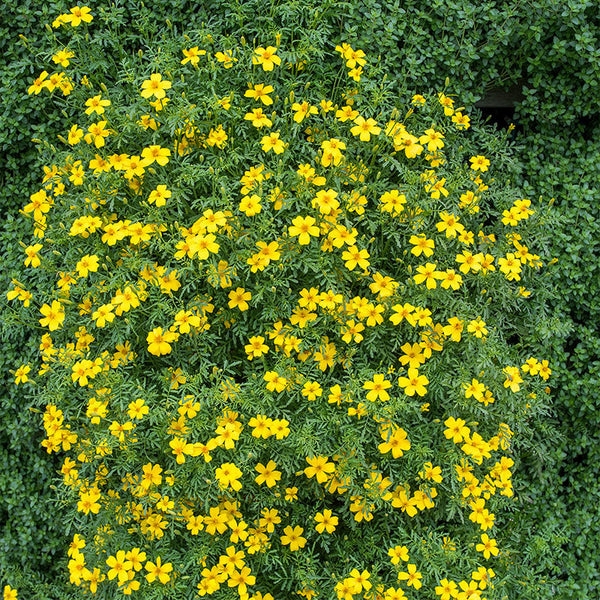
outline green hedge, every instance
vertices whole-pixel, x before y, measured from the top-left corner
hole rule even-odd
[[[555,281],[558,295],[554,303],[555,317],[564,324],[563,334],[556,339],[552,353],[556,376],[553,385],[556,424],[561,437],[546,442],[548,457],[543,485],[538,486],[537,492],[540,504],[548,509],[539,524],[559,532],[562,539],[560,559],[555,570],[561,582],[560,598],[595,598],[600,592],[597,541],[600,537],[600,524],[595,516],[600,495],[600,335],[600,265],[599,260],[600,220],[600,205],[597,195],[600,188],[600,175],[597,167],[600,156],[599,126],[594,129],[530,135],[526,151],[522,151],[524,172],[528,174],[522,183],[527,194],[535,188],[540,193],[557,198],[563,222],[556,230],[553,253],[558,259]]]
[[[379,58],[384,68],[398,75],[391,85],[398,94],[443,86],[447,77],[461,104],[469,105],[482,98],[489,89],[521,83],[524,97],[517,107],[516,154],[522,167],[513,176],[525,193],[557,198],[555,296],[550,305],[555,315],[555,329],[545,333],[553,354],[554,416],[536,425],[539,452],[528,461],[521,474],[525,510],[514,518],[527,519],[532,536],[524,542],[552,583],[544,593],[555,598],[591,598],[600,596],[600,572],[594,540],[600,536],[596,515],[599,495],[599,394],[597,385],[600,350],[598,251],[600,205],[595,198],[599,187],[600,129],[597,98],[600,79],[600,10],[595,0],[535,0],[511,3],[465,0],[433,0],[425,5],[419,0],[331,2],[274,1],[267,12],[258,0],[201,2],[154,0],[147,6],[130,0],[115,3],[97,2],[92,11],[120,32],[133,53],[169,24],[181,32],[210,22],[213,29],[236,35],[241,29],[249,40],[259,31],[303,29],[306,42],[326,39],[333,45],[343,39]],[[18,324],[7,324],[3,332],[0,452],[0,522],[6,523],[0,534],[0,582],[38,588],[35,597],[67,597],[67,592],[39,586],[62,581],[61,550],[65,544],[61,525],[54,517],[52,482],[55,466],[38,444],[42,436],[38,415],[28,410],[34,402],[13,385],[8,371],[23,363],[38,341],[28,341]],[[0,120],[0,148],[2,155],[0,209],[16,218],[4,221],[0,253],[3,258],[1,282],[6,290],[11,269],[23,260],[16,241],[20,223],[18,212],[39,179],[41,164],[31,138],[47,138],[64,116],[44,113],[38,100],[25,92],[46,57],[39,53],[40,27],[71,6],[65,2],[44,0],[4,1],[0,7],[0,91],[3,99]]]

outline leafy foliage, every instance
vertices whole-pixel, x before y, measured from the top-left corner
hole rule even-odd
[[[35,383],[47,436],[41,444],[50,453],[65,452],[57,495],[72,537],[67,565],[71,584],[104,598],[141,591],[148,597],[207,595],[227,586],[255,599],[292,593],[349,598],[357,596],[404,597],[403,588],[480,590],[498,598],[526,581],[537,591],[535,568],[518,548],[519,534],[501,514],[517,507],[511,476],[520,449],[528,449],[530,422],[544,417],[548,361],[528,354],[531,323],[543,323],[547,287],[537,274],[544,263],[544,228],[552,219],[546,207],[522,198],[502,175],[511,163],[504,140],[474,123],[443,92],[430,99],[417,94],[403,107],[371,68],[363,51],[336,45],[346,65],[337,67],[328,51],[278,33],[257,47],[201,30],[171,36],[135,55],[105,54],[82,31],[94,19],[88,8],[75,8],[53,20],[53,61],[63,68],[37,75],[28,94],[51,94],[69,120],[57,143],[38,142],[47,158],[41,187],[23,208],[34,234],[24,249],[26,272],[15,274],[8,295],[14,319],[43,329],[38,366],[23,365],[14,371],[17,385]]]
[[[595,394],[597,278],[592,277],[597,261],[593,189],[598,189],[598,148],[592,142],[598,121],[595,89],[598,81],[598,12],[592,0],[556,2],[550,0],[485,6],[464,0],[423,5],[417,1],[325,3],[274,2],[268,12],[258,9],[257,3],[154,1],[148,7],[128,0],[114,4],[100,3],[94,9],[112,33],[97,37],[92,29],[90,42],[106,52],[122,49],[124,61],[144,47],[145,40],[159,41],[166,27],[181,33],[210,22],[211,30],[238,36],[242,30],[248,41],[281,31],[301,31],[307,47],[347,40],[378,55],[390,89],[408,94],[422,90],[424,80],[433,88],[443,89],[446,76],[462,101],[470,105],[492,88],[515,83],[523,87],[524,99],[518,106],[518,159],[524,168],[513,165],[514,180],[531,197],[556,198],[556,277],[561,294],[556,298],[551,359],[559,380],[553,391],[556,419],[552,430],[547,419],[537,422],[535,452],[523,457],[528,483],[521,493],[533,510],[520,513],[537,540],[530,547],[532,559],[558,579],[550,597],[570,598],[597,595],[598,568],[594,558],[593,535],[582,535],[596,506],[598,476],[596,450],[598,401]],[[3,107],[0,134],[3,156],[3,212],[14,214],[23,203],[23,190],[34,189],[43,163],[30,142],[31,138],[50,139],[67,123],[60,109],[32,97],[25,101],[27,89],[41,61],[48,59],[40,43],[44,33],[40,25],[70,7],[65,2],[5,1],[0,8],[2,89]],[[15,581],[14,567],[27,570],[30,594],[53,595],[38,582],[53,577],[55,549],[64,546],[60,525],[43,517],[52,510],[49,483],[53,469],[46,457],[36,454],[38,421],[18,388],[9,384],[2,389],[1,419],[11,433],[2,437],[3,491],[3,514],[19,509],[19,518],[3,531],[0,558],[0,579]],[[22,218],[16,215],[14,221],[5,221],[2,239],[3,275],[23,261],[16,244]],[[23,346],[32,345],[17,323],[4,331],[3,346],[7,369],[19,363]],[[548,516],[541,521],[537,503],[549,507]],[[14,43],[20,33],[28,41]],[[64,590],[54,596],[67,597]]]

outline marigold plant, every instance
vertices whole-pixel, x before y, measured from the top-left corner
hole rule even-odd
[[[76,7],[53,22],[54,73],[42,72],[28,90],[63,104],[69,122],[55,140],[39,143],[49,160],[40,184],[22,210],[32,224],[32,236],[24,243],[24,269],[6,293],[10,306],[40,332],[40,365],[20,365],[14,382],[34,389],[44,406],[45,449],[62,457],[58,501],[73,538],[65,564],[70,583],[86,597],[287,599],[291,598],[390,599],[432,597],[479,600],[505,597],[505,587],[523,576],[517,548],[511,547],[511,513],[520,502],[512,480],[520,437],[527,438],[527,419],[544,411],[550,364],[540,356],[532,357],[524,341],[537,306],[547,208],[521,197],[504,178],[500,165],[509,153],[502,139],[472,121],[446,92],[404,99],[391,96],[372,56],[347,44],[328,49],[305,46],[274,33],[252,43],[195,31],[181,37],[171,33],[142,52],[114,61],[86,43],[85,28],[97,26],[91,9]]]

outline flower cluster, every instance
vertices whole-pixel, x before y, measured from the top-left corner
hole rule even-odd
[[[511,569],[504,511],[514,500],[512,438],[540,406],[550,367],[505,342],[543,264],[532,249],[539,222],[533,204],[500,182],[493,162],[469,136],[472,124],[447,95],[413,97],[404,105],[370,95],[367,56],[345,43],[337,48],[358,87],[339,91],[333,84],[333,57],[325,67],[276,43],[252,48],[197,32],[193,38],[172,41],[135,76],[134,91],[102,73],[81,73],[87,58],[67,48],[85,47],[76,27],[93,19],[90,10],[77,7],[54,22],[61,35],[72,35],[55,61],[71,86],[69,115],[76,123],[59,137],[64,149],[52,152],[40,186],[22,211],[31,219],[34,240],[25,248],[24,275],[13,281],[6,297],[42,331],[37,375],[25,364],[14,373],[19,385],[34,379],[45,402],[46,451],[63,453],[61,496],[79,529],[69,550],[69,581],[85,594],[143,595],[165,587],[170,597],[225,597],[231,587],[245,600],[291,597],[400,599],[421,588],[444,599],[492,599],[494,569]],[[54,91],[42,77],[32,92]]]

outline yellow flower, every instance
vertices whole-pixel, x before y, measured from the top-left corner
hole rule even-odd
[[[88,133],[84,137],[86,143],[90,144],[94,143],[97,148],[102,148],[105,144],[105,138],[109,136],[111,132],[110,130],[106,129],[107,121],[101,121],[91,124],[88,128]]]
[[[357,65],[362,66],[366,65],[365,55],[364,51],[360,50],[354,50],[347,44],[342,55],[346,62],[346,66],[351,69],[356,67]]]
[[[75,382],[77,381],[80,386],[86,386],[88,383],[88,379],[93,379],[96,375],[102,371],[102,366],[103,362],[101,358],[99,358],[94,361],[85,359],[75,363],[72,368],[72,381]]]
[[[293,527],[287,526],[284,530],[284,535],[280,537],[282,545],[289,545],[291,551],[296,551],[304,547],[307,541],[306,538],[302,537],[302,534],[304,530],[302,527],[298,526]]]
[[[506,379],[504,382],[504,387],[510,388],[513,393],[517,393],[520,389],[520,385],[523,381],[522,377],[521,377],[519,368],[514,366],[508,366],[503,369]]]
[[[359,250],[357,246],[349,246],[342,254],[342,258],[345,262],[346,268],[351,271],[357,266],[362,269],[367,269],[370,264],[368,260],[370,256],[369,252],[365,249]]]
[[[359,82],[363,71],[362,67],[358,66],[349,70],[348,74],[354,81]]]
[[[457,111],[452,117],[452,120],[455,124],[457,129],[464,130],[468,129],[470,126],[470,120],[469,116]],[[509,128],[510,131],[510,125]]]
[[[486,327],[486,323],[480,318],[470,321],[467,327],[467,331],[472,334],[479,338],[485,337],[487,335],[488,331]]]
[[[427,144],[427,148],[429,152],[433,152],[444,147],[444,142],[442,141],[444,137],[443,133],[434,130],[431,128],[426,130],[424,134],[419,139],[419,144]]]
[[[476,550],[483,553],[484,558],[488,559],[492,556],[496,556],[500,553],[495,539],[490,539],[487,534],[481,534],[481,543],[476,545]]]
[[[98,514],[100,507],[99,501],[101,494],[97,488],[85,489],[81,487],[79,491],[80,497],[77,506],[77,510],[87,515],[90,513]],[[115,574],[113,578],[117,575]]]
[[[431,256],[434,252],[435,244],[434,240],[426,238],[424,234],[418,235],[412,235],[408,242],[414,246],[410,252],[416,256],[423,254],[427,257]]]
[[[53,331],[60,328],[65,318],[64,310],[59,301],[52,301],[51,305],[44,304],[40,309],[40,311],[43,316],[39,321],[43,328],[47,326],[50,331]]]
[[[280,138],[280,132],[273,132],[267,136],[264,136],[261,141],[263,151],[268,153],[271,149],[276,154],[282,154],[286,146],[286,145]]]
[[[436,586],[435,591],[436,595],[440,595],[440,600],[450,600],[457,597],[457,586],[455,582],[451,580],[442,579],[439,586]]]
[[[319,105],[322,110],[326,113],[334,109],[335,108],[332,101],[324,99],[320,101]]]
[[[214,55],[218,62],[223,63],[224,68],[227,69],[232,67],[234,62],[239,60],[232,55],[231,55],[226,52],[218,52]]]
[[[228,136],[221,124],[216,128],[211,128],[210,132],[205,140],[205,144],[211,147],[215,146],[221,149],[225,147]]]
[[[412,586],[417,590],[421,588],[422,584],[420,580],[422,579],[422,574],[416,570],[416,565],[412,564],[407,564],[407,572],[400,572],[398,575],[398,581],[406,580],[408,586]]]
[[[328,481],[335,470],[335,466],[334,463],[328,461],[328,457],[322,456],[316,456],[313,458],[306,457],[306,461],[310,465],[303,470],[307,478],[316,477],[318,483],[324,483]]]
[[[255,128],[259,129],[263,127],[272,127],[272,121],[263,113],[263,109],[259,107],[259,108],[254,109],[250,112],[245,114],[244,119],[250,121]]]
[[[434,467],[431,462],[428,462],[423,465],[423,470],[418,474],[422,479],[426,479],[434,481],[436,483],[441,483],[443,479],[441,472],[441,467],[437,466]]]
[[[330,534],[334,532],[338,524],[339,520],[337,516],[333,515],[331,509],[326,509],[322,512],[318,512],[315,516],[314,519],[317,523],[315,527],[316,531],[321,534],[325,531]]]
[[[380,453],[385,454],[391,450],[393,458],[399,458],[407,451],[411,448],[411,444],[407,437],[406,431],[400,428],[387,425],[380,428],[380,436],[385,441],[378,445]]]
[[[301,391],[302,395],[306,397],[310,401],[314,401],[318,397],[322,396],[322,388],[318,382],[309,382],[311,381],[305,383]]]
[[[169,162],[169,158],[171,155],[170,149],[161,147],[160,145],[150,145],[142,150],[142,154],[141,155],[144,160],[144,166],[149,166],[155,162],[161,166],[165,166]]]
[[[27,375],[31,370],[30,365],[22,365],[16,369],[15,373],[15,384],[18,385],[22,383],[26,383],[29,379]]]
[[[256,194],[248,195],[242,197],[239,206],[239,210],[244,213],[249,217],[254,216],[262,211],[261,197]]]
[[[381,128],[377,126],[377,122],[370,117],[367,121],[360,115],[354,119],[355,126],[351,128],[352,135],[359,136],[360,141],[370,141],[372,135],[379,135],[381,132]]]
[[[454,238],[458,234],[464,232],[464,226],[459,221],[459,219],[452,214],[444,211],[440,213],[441,221],[436,224],[438,232],[445,232],[447,238]]]
[[[144,399],[139,398],[134,401],[130,402],[128,406],[128,415],[130,419],[141,419],[149,413],[149,407],[145,403]]]
[[[378,399],[382,401],[388,401],[390,397],[386,390],[390,388],[392,385],[391,381],[386,380],[384,374],[375,374],[372,381],[368,381],[363,384],[363,389],[369,390],[366,396],[367,400],[373,402]]]
[[[38,243],[32,246],[29,246],[25,248],[26,259],[24,261],[25,266],[30,266],[33,268],[40,266],[41,260],[39,255],[39,251],[43,248],[43,245]]]
[[[147,201],[151,204],[156,204],[157,208],[165,205],[167,199],[171,197],[172,193],[166,187],[166,185],[158,185],[150,194]]]
[[[398,564],[400,560],[407,562],[409,559],[408,547],[404,546],[396,546],[389,549],[387,554],[390,556],[391,562],[394,565]]]
[[[230,587],[237,587],[239,596],[243,598],[248,598],[247,589],[247,585],[255,585],[255,576],[251,574],[251,569],[248,567],[243,567],[240,571],[234,570],[229,574],[228,585]]]
[[[355,110],[349,105],[345,105],[340,109],[336,111],[336,117],[339,121],[344,122],[348,120],[352,121],[359,116],[359,111]]]
[[[300,103],[293,103],[291,109],[295,112],[293,119],[295,122],[300,123],[309,115],[318,114],[318,110],[316,106],[312,106],[306,101]]]
[[[28,89],[28,93],[29,95],[33,94],[38,95],[42,89],[48,88],[48,82],[46,78],[48,77],[48,71],[43,71],[33,82],[31,86]]]
[[[197,46],[189,49],[183,49],[182,51],[185,58],[181,60],[181,64],[186,64],[189,62],[194,66],[198,64],[201,56],[207,55],[205,50],[200,50]]]
[[[166,94],[166,90],[170,89],[172,85],[170,81],[164,80],[163,81],[161,73],[153,73],[150,78],[142,83],[142,87],[141,96],[146,99],[154,97],[158,100],[165,98]]]
[[[252,360],[254,358],[258,358],[267,353],[269,349],[265,343],[265,338],[261,336],[253,336],[249,338],[249,343],[245,347],[245,351],[249,360]]]
[[[157,556],[156,563],[150,561],[146,562],[144,567],[148,572],[146,576],[147,582],[152,583],[157,579],[164,585],[169,582],[171,578],[169,574],[173,569],[172,564],[170,563],[161,564],[161,558]]]
[[[278,49],[272,46],[268,46],[267,48],[259,47],[254,50],[255,56],[252,57],[252,65],[262,65],[264,71],[272,71],[275,65],[281,65],[281,58],[276,55],[277,50]]]
[[[363,340],[363,336],[361,333],[365,328],[363,324],[359,322],[358,323],[353,320],[347,320],[341,329],[342,339],[345,343],[349,344],[353,341],[357,343],[361,342]]]
[[[339,206],[339,202],[337,199],[338,193],[332,189],[326,190],[319,190],[311,201],[313,208],[317,208],[321,214],[328,215],[335,212]]]
[[[386,192],[380,197],[381,209],[382,211],[391,213],[394,216],[400,214],[403,210],[406,203],[406,197],[397,190],[393,190]]]
[[[79,26],[82,22],[87,23],[91,22],[93,20],[93,16],[90,14],[91,10],[90,8],[85,6],[83,7],[76,6],[70,9],[70,13],[67,13],[60,16],[61,21],[69,24],[73,27]]]
[[[256,483],[260,485],[264,483],[270,488],[275,486],[277,482],[281,479],[281,472],[276,470],[276,463],[271,460],[265,466],[261,463],[256,465],[255,469],[259,474],[255,479]]]
[[[65,67],[69,66],[70,62],[69,59],[74,57],[74,53],[66,49],[62,49],[64,50],[59,50],[56,54],[52,56],[52,61],[56,64]]]
[[[125,551],[120,550],[116,554],[116,556],[110,556],[106,559],[106,563],[110,568],[107,574],[109,581],[117,578],[120,583],[126,581],[128,577],[127,573],[132,567],[131,561],[127,560]]]
[[[444,278],[444,272],[437,271],[437,267],[436,263],[428,263],[425,265],[421,265],[417,267],[417,274],[413,278],[416,284],[426,283],[427,289],[435,289],[437,286],[436,280]]]
[[[475,171],[479,171],[483,172],[487,171],[490,164],[490,161],[482,155],[478,155],[470,158],[471,165],[471,169]]]
[[[439,199],[442,194],[446,198],[450,192],[444,187],[446,181],[445,177],[436,181],[433,181],[425,185],[425,190],[430,193],[431,197],[435,199]]]
[[[399,377],[398,382],[399,386],[403,388],[405,393],[410,396],[417,394],[420,396],[424,396],[427,392],[426,386],[429,382],[428,378],[424,375],[419,375],[418,369],[414,368],[408,368],[408,377]]]
[[[78,277],[83,278],[87,277],[90,272],[97,272],[99,267],[98,256],[96,255],[85,255],[77,262],[76,267]]]
[[[242,488],[242,484],[239,480],[242,475],[242,471],[233,463],[222,463],[220,467],[216,469],[215,474],[217,480],[222,489],[226,489],[230,486],[233,491],[238,491]]]
[[[244,288],[239,287],[235,290],[231,290],[228,295],[229,299],[228,305],[230,309],[237,308],[241,311],[248,310],[249,306],[248,301],[252,298],[251,292],[247,292]]]
[[[264,105],[269,105],[273,104],[273,100],[270,98],[269,94],[274,91],[273,86],[261,84],[251,85],[250,89],[246,90],[245,97],[253,98],[255,100],[260,100]]]
[[[170,343],[176,341],[178,337],[178,334],[162,328],[158,327],[147,334],[148,352],[156,356],[162,356],[170,353],[172,349]]]
[[[85,102],[86,109],[84,114],[90,115],[94,113],[94,112],[101,116],[105,112],[105,108],[111,105],[110,100],[106,99],[102,99],[101,95],[96,95]]]
[[[315,225],[316,221],[311,215],[305,217],[299,216],[295,217],[292,222],[292,225],[288,227],[288,232],[291,237],[298,236],[299,245],[309,245],[311,236],[316,237],[319,235],[319,228]]]
[[[476,399],[482,398],[486,388],[484,384],[479,382],[477,379],[472,379],[472,381],[469,385],[468,383],[463,383],[462,386],[464,389],[464,393],[466,398],[474,397]]]

